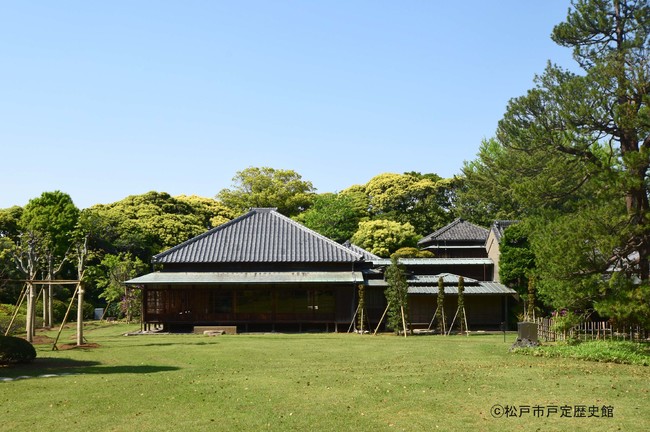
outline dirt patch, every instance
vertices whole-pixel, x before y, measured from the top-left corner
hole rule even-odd
[[[33,345],[42,344],[52,344],[54,340],[54,339],[50,337],[45,335],[40,335],[38,334],[33,337],[33,341],[32,343]]]

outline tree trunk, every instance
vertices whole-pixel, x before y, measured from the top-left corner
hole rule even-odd
[[[26,340],[31,343],[33,340],[34,333],[35,313],[35,295],[33,282],[29,281],[28,283],[27,304],[26,327]]]
[[[77,320],[77,346],[83,345],[83,309],[84,293],[84,289],[83,284],[79,281],[78,301]]]
[[[51,283],[50,285],[49,283],[47,292],[48,304],[48,319],[46,327],[50,329],[53,325],[53,287]]]

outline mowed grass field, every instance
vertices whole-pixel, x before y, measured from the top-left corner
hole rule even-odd
[[[34,376],[34,378],[0,382],[0,431],[288,431],[557,431],[578,430],[601,431],[650,431],[650,367],[515,355],[507,352],[516,335],[508,334],[505,344],[502,335],[396,337],[392,335],[324,334],[254,334],[230,336],[172,335],[123,336],[137,327],[120,324],[90,324],[86,330],[87,341],[99,346],[51,351],[51,343],[37,345],[38,357],[33,365],[0,369],[0,377]],[[561,413],[539,416],[532,413],[534,406],[545,408],[556,406],[613,407],[610,417],[561,417]],[[493,406],[531,407],[529,413],[494,418]],[[72,328],[65,331],[59,344],[73,343]],[[50,373],[60,376],[36,378]]]

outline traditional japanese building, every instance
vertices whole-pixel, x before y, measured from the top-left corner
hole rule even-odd
[[[354,326],[359,300],[359,288],[364,287],[364,322],[373,328],[378,324],[386,308],[384,271],[391,262],[349,243],[341,245],[268,208],[255,208],[246,214],[153,257],[153,262],[160,270],[125,282],[140,287],[143,293],[143,319],[146,326],[157,325],[171,331],[189,331],[206,326],[228,326],[239,331],[346,331]],[[508,299],[516,292],[494,281],[494,261],[486,256],[485,247],[486,230],[458,219],[448,226],[425,238],[421,243],[446,256],[433,258],[400,258],[408,273],[409,311],[414,327],[427,326],[436,310],[438,278],[444,278],[448,319],[453,319],[453,305],[456,301],[459,274],[465,278],[466,306],[470,328],[496,328],[507,319]],[[477,245],[481,240],[483,249],[481,254]]]
[[[364,283],[364,272],[372,265],[360,254],[313,231],[269,208],[255,208],[246,214],[153,257],[153,263],[163,268],[159,271],[130,280],[127,284],[142,286],[144,323],[159,324],[170,330],[188,330],[195,326],[220,325],[235,325],[241,331],[264,330],[285,330],[300,331],[314,329],[337,331],[342,324],[346,328],[351,321],[356,307],[355,295],[358,285]]]
[[[442,228],[426,236],[418,242],[418,246],[422,249],[431,251],[437,258],[487,258],[485,243],[488,237],[489,231],[484,228],[459,218]]]
[[[513,220],[497,220],[492,225],[487,239],[485,245],[487,255],[494,263],[494,280],[499,283],[500,280],[499,273],[500,245],[505,230],[510,226],[518,222]]]

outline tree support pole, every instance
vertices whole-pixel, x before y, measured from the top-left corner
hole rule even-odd
[[[20,307],[25,298],[27,291],[26,289],[27,285],[25,284],[22,289],[19,298],[18,302],[16,304],[14,312],[7,328],[4,335],[7,336],[17,316]]]
[[[451,324],[448,332],[447,335],[450,335],[451,332],[455,323],[455,321],[458,315],[459,311],[458,308],[455,314]]]
[[[356,318],[357,315],[359,310],[359,306],[357,306],[357,308],[353,316],[352,320],[348,329],[347,333],[350,333],[352,329],[355,322]]]
[[[431,330],[431,327],[433,323],[440,308],[438,307],[434,313],[429,325],[427,328],[427,330]]]
[[[79,288],[80,282],[79,282],[76,287],[68,307],[65,315],[58,332],[52,347],[52,350],[58,350],[57,343],[61,334],[63,328],[66,323],[73,304],[74,304],[75,298],[77,295]]]
[[[388,311],[390,306],[390,302],[388,302],[387,306],[383,313],[375,330],[373,334],[373,336],[376,335],[386,315]]]

